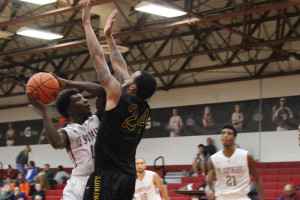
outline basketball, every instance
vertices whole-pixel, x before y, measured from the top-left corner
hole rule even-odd
[[[46,103],[50,103],[54,101],[58,95],[59,93],[59,88],[60,90],[59,84],[57,80],[54,76],[49,73],[43,72],[39,72],[41,73],[34,74],[29,80],[26,87],[26,92],[33,94],[36,90],[38,97],[38,98],[41,102]]]

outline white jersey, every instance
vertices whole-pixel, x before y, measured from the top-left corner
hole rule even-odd
[[[250,191],[250,177],[247,157],[248,153],[247,151],[242,149],[236,148],[232,156],[229,158],[224,155],[222,150],[211,156],[211,159],[213,164],[217,179],[215,189],[215,195],[221,200],[226,199],[235,200],[250,199],[246,196]]]
[[[68,124],[64,129],[67,133],[69,138],[70,144],[71,149],[67,150],[68,153],[72,161],[75,166],[72,172],[72,176],[89,176],[94,170],[94,147],[98,130],[100,123],[99,118],[95,115],[90,116],[82,125],[74,123]]]
[[[159,193],[159,189],[154,185],[154,181],[153,178],[155,174],[155,172],[145,170],[145,175],[142,180],[136,179],[135,191],[134,196],[136,200],[161,200],[161,197]]]

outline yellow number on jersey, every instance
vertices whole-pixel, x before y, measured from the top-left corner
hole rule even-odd
[[[137,105],[134,104],[129,107],[129,112],[133,113],[131,114],[133,115],[129,117],[123,122],[122,127],[122,128],[126,128],[131,131],[135,129],[136,127],[136,121],[138,114],[138,109]]]
[[[142,127],[145,126],[146,123],[148,119],[149,115],[149,109],[146,109],[146,110],[137,121],[138,113],[138,106],[134,104],[129,107],[129,112],[133,114],[125,120],[122,125],[122,128],[125,128],[131,131],[135,129],[137,125]]]

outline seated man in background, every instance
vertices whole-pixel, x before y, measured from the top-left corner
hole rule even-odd
[[[207,162],[210,157],[209,153],[206,152],[203,144],[199,144],[198,147],[198,153],[197,153],[195,158],[192,164],[192,168],[189,172],[188,175],[191,176],[199,176],[199,171],[201,171],[201,176],[205,176],[206,174]]]
[[[71,177],[70,174],[66,173],[68,172],[63,171],[63,166],[61,165],[58,166],[58,171],[57,171],[55,176],[54,179],[57,184],[62,184],[66,178],[69,179]]]
[[[137,158],[136,161],[136,166],[137,176],[134,196],[136,200],[141,200],[145,199],[154,200],[161,200],[161,198],[158,189],[162,192],[163,200],[168,200],[168,193],[165,187],[163,182],[157,173],[147,170],[146,169],[146,164],[144,159],[142,158]]]
[[[27,171],[25,175],[25,180],[29,182],[29,183],[33,183],[34,182],[34,178],[36,174],[35,173],[35,165],[34,161],[30,161],[28,166]]]
[[[53,183],[54,173],[54,172],[51,168],[50,170],[50,165],[49,164],[45,164],[43,171],[45,174],[45,175],[52,186]]]
[[[40,196],[42,200],[45,200],[45,192],[42,188],[41,184],[37,183],[36,185],[35,183],[35,191],[32,197],[32,200],[36,200],[39,199]]]

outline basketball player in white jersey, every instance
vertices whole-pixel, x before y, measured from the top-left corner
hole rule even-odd
[[[163,182],[157,173],[156,173],[152,171],[146,170],[146,164],[144,159],[142,158],[137,158],[136,161],[137,178],[136,180],[135,191],[134,196],[136,200],[161,200],[161,197],[159,191],[160,190],[163,196],[163,200],[168,200],[168,194]]]
[[[221,131],[221,140],[223,144],[223,149],[211,156],[208,166],[207,187],[206,185],[205,191],[209,199],[210,200],[250,200],[248,194],[250,191],[250,175],[252,176],[255,182],[260,200],[265,200],[263,189],[262,182],[256,168],[255,162],[252,156],[245,150],[240,149],[234,147],[237,134],[235,128],[231,125],[224,125]],[[215,175],[216,179],[215,192],[212,186],[213,182]]]
[[[46,135],[50,144],[51,144],[54,149],[66,149],[74,165],[74,168],[65,188],[64,188],[62,200],[82,200],[83,198],[84,190],[88,179],[90,175],[94,170],[94,146],[100,123],[99,119],[105,108],[106,97],[105,92],[100,85],[92,83],[67,80],[55,76],[59,83],[61,90],[68,89],[60,93],[56,100],[56,106],[59,113],[66,118],[67,118],[72,122],[64,128],[57,130],[46,110],[46,106],[36,98],[36,94],[27,94],[29,100],[31,104],[40,110],[43,116]],[[97,97],[96,102],[96,106],[97,110],[95,114],[91,114],[91,108],[88,102],[78,90],[83,90]],[[71,88],[77,88],[75,89],[69,89]]]

